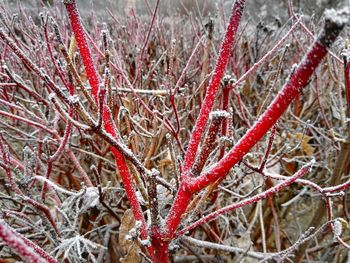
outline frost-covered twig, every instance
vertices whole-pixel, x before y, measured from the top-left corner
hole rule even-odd
[[[38,263],[42,263],[46,262],[53,263],[59,262],[53,258],[42,249],[35,244],[31,241],[18,233],[17,233],[2,220],[0,220],[0,239],[4,241],[8,246],[21,256],[21,258],[29,262]]]
[[[196,158],[197,150],[208,120],[210,112],[211,112],[217,92],[219,88],[221,80],[225,72],[226,68],[235,39],[239,24],[242,16],[245,3],[245,0],[238,0],[233,4],[232,8],[230,20],[226,30],[217,60],[213,75],[200,111],[193,131],[189,143],[186,153],[183,166],[183,173],[186,174],[191,168]]]
[[[291,33],[294,32],[297,27],[300,23],[301,19],[299,18],[293,25],[289,30],[276,44],[272,49],[268,52],[257,62],[247,71],[237,80],[232,84],[231,89],[235,88],[245,80],[250,74],[255,73],[260,66],[274,55],[282,45],[288,38]]]
[[[91,88],[92,95],[97,105],[99,105],[99,98],[98,94],[99,88],[99,78],[93,62],[92,57],[87,42],[85,32],[81,23],[75,0],[64,2],[75,38],[82,58]],[[125,189],[129,200],[136,220],[142,221],[141,235],[144,239],[147,237],[146,222],[139,203],[137,199],[136,193],[130,172],[129,171],[124,155],[118,149],[113,147],[112,151],[115,157],[116,163],[120,172],[120,174],[123,180]],[[103,111],[101,115],[103,115],[103,125],[106,132],[104,137],[113,138],[113,141],[118,141],[118,134],[116,130],[115,125],[110,112],[106,105],[103,105]],[[151,254],[153,253],[152,248],[148,249]]]
[[[232,167],[240,161],[249,151],[267,132],[278,120],[288,107],[293,100],[308,83],[309,79],[314,72],[316,68],[323,58],[327,53],[327,49],[334,41],[346,23],[346,19],[339,21],[328,16],[325,22],[324,27],[320,34],[300,63],[295,71],[271,104],[268,108],[259,118],[256,122],[236,144],[221,160],[199,176],[195,178],[186,178],[180,187],[171,210],[166,220],[166,235],[172,236],[180,222],[181,215],[185,212],[193,193],[197,192],[220,178],[225,177]],[[191,157],[188,157],[187,165],[192,164],[196,151],[192,151]],[[192,147],[196,150],[195,142]],[[188,150],[189,153],[191,145],[190,143]]]
[[[346,20],[341,23],[339,23],[331,18],[328,18],[325,22],[323,30],[302,60],[293,74],[268,108],[259,118],[256,122],[227,154],[224,158],[202,175],[191,182],[188,187],[194,192],[198,191],[209,184],[215,181],[219,178],[226,175],[231,168],[256,144],[277,121],[288,107],[293,100],[307,84],[311,76],[320,62],[327,53],[327,48],[333,43],[345,24]]]
[[[241,201],[225,207],[213,212],[208,215],[203,217],[184,229],[177,232],[177,236],[180,236],[195,228],[200,225],[213,219],[224,213],[234,210],[238,208],[243,207],[256,202],[262,199],[264,199],[273,194],[280,191],[286,187],[293,183],[298,179],[303,176],[310,171],[311,167],[315,162],[313,159],[313,161],[301,168],[299,171],[289,178],[273,187],[272,187],[267,190],[252,197],[245,199]]]
[[[77,193],[69,191],[65,189],[60,186],[59,186],[50,180],[42,176],[35,176],[30,179],[32,180],[38,180],[43,182],[49,185],[55,190],[57,191],[68,195],[71,196],[77,195]]]
[[[183,236],[180,238],[191,244],[195,246],[196,246],[208,249],[213,249],[232,253],[239,254],[244,254],[248,256],[249,257],[257,259],[264,259],[265,257],[270,255],[270,253],[265,254],[265,253],[250,251],[245,250],[247,249],[242,249],[242,248],[225,245],[215,243],[206,241],[199,240],[188,236]]]

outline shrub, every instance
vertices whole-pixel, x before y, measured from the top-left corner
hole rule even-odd
[[[146,261],[161,262],[189,260],[210,261],[219,260],[239,262],[244,256],[266,261],[302,260],[312,238],[338,247],[330,253],[325,245],[314,246],[310,252],[315,259],[321,257],[311,251],[319,251],[344,256],[342,248],[349,248],[343,225],[347,225],[347,190],[350,182],[346,177],[349,165],[349,68],[346,45],[339,59],[339,48],[333,53],[328,51],[346,23],[347,11],[328,10],[314,33],[299,14],[294,13],[291,1],[289,7],[290,20],[284,26],[278,21],[274,24],[242,25],[239,32],[245,1],[237,0],[233,3],[230,17],[226,18],[223,8],[219,5],[219,17],[204,23],[203,18],[173,16],[178,20],[161,19],[157,12],[161,1],[156,2],[145,22],[138,17],[131,3],[127,18],[117,17],[110,12],[111,21],[105,24],[92,17],[84,29],[75,0],[65,0],[54,4],[39,15],[29,16],[19,5],[19,13],[12,16],[4,5],[0,28],[1,50],[0,138],[1,178],[1,209],[0,238],[6,246],[2,250],[3,258],[20,258],[29,262],[129,262]],[[221,45],[220,23],[225,24],[228,20]],[[324,235],[327,229],[332,235]],[[219,256],[216,251],[226,252]]]

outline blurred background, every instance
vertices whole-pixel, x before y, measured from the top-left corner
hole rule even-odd
[[[190,13],[199,14],[205,16],[215,16],[221,7],[228,13],[234,0],[160,0],[159,14],[167,15],[176,12],[182,15],[187,15]],[[77,0],[80,8],[85,11],[85,15],[89,15],[89,12],[93,11],[98,15],[105,15],[108,9],[113,13],[125,13],[133,6],[139,15],[148,14],[155,4],[156,0]],[[251,19],[255,22],[259,22],[261,18],[271,17],[283,20],[287,18],[287,0],[255,0],[246,2],[247,7],[246,11]],[[319,16],[322,14],[325,8],[338,8],[349,4],[350,0],[293,0],[294,8],[300,13],[310,16],[314,15]],[[62,1],[60,0],[2,0],[1,2],[15,6],[19,2],[28,8],[33,9],[44,4],[49,5],[56,1]]]

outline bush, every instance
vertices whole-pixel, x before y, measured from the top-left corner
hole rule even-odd
[[[2,258],[35,262],[125,262],[212,261],[240,262],[244,259],[263,262],[292,260],[300,263],[306,254],[315,260],[342,260],[347,256],[348,222],[347,199],[349,159],[349,70],[347,42],[339,39],[332,51],[327,52],[347,22],[348,11],[327,10],[320,23],[295,14],[291,0],[288,6],[289,21],[284,24],[277,19],[270,23],[241,23],[245,0],[235,0],[228,18],[223,3],[219,3],[216,18],[193,16],[184,7],[182,15],[174,13],[162,17],[158,13],[160,2],[147,6],[148,16],[138,17],[133,1],[129,1],[123,18],[108,11],[107,23],[101,23],[93,13],[90,19],[81,21],[75,0],[64,0],[63,4],[53,1],[39,14],[29,15],[20,4],[16,15],[5,4],[2,8],[0,35],[1,43],[0,102],[1,214],[0,233]]]

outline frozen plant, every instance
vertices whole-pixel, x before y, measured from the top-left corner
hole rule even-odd
[[[183,14],[170,14],[164,20],[159,10],[162,1],[146,1],[148,16],[138,16],[133,0],[129,2],[124,16],[108,11],[108,19],[102,22],[92,9],[90,19],[82,19],[76,0],[42,1],[44,12],[30,16],[19,2],[17,14],[12,14],[5,3],[1,4],[0,27],[0,80],[0,199],[1,211],[0,234],[2,258],[38,262],[126,262],[215,261],[239,262],[245,257],[266,261],[272,259],[302,262],[306,251],[319,251],[344,257],[343,247],[348,249],[348,228],[347,193],[350,185],[349,172],[350,65],[348,61],[348,45],[345,40],[343,51],[331,47],[348,22],[349,11],[328,10],[320,22],[305,19],[295,12],[292,1],[288,1],[289,20],[283,26],[279,20],[270,25],[267,20],[255,25],[251,20],[243,23],[245,0],[234,0],[228,17],[223,2],[219,1],[213,17],[203,17],[199,6],[196,20],[184,7]],[[320,261],[319,254],[311,252],[308,256]],[[327,228],[331,234],[325,238],[320,233]],[[337,247],[336,252],[326,250],[328,246]],[[203,10],[210,1],[203,1]]]

